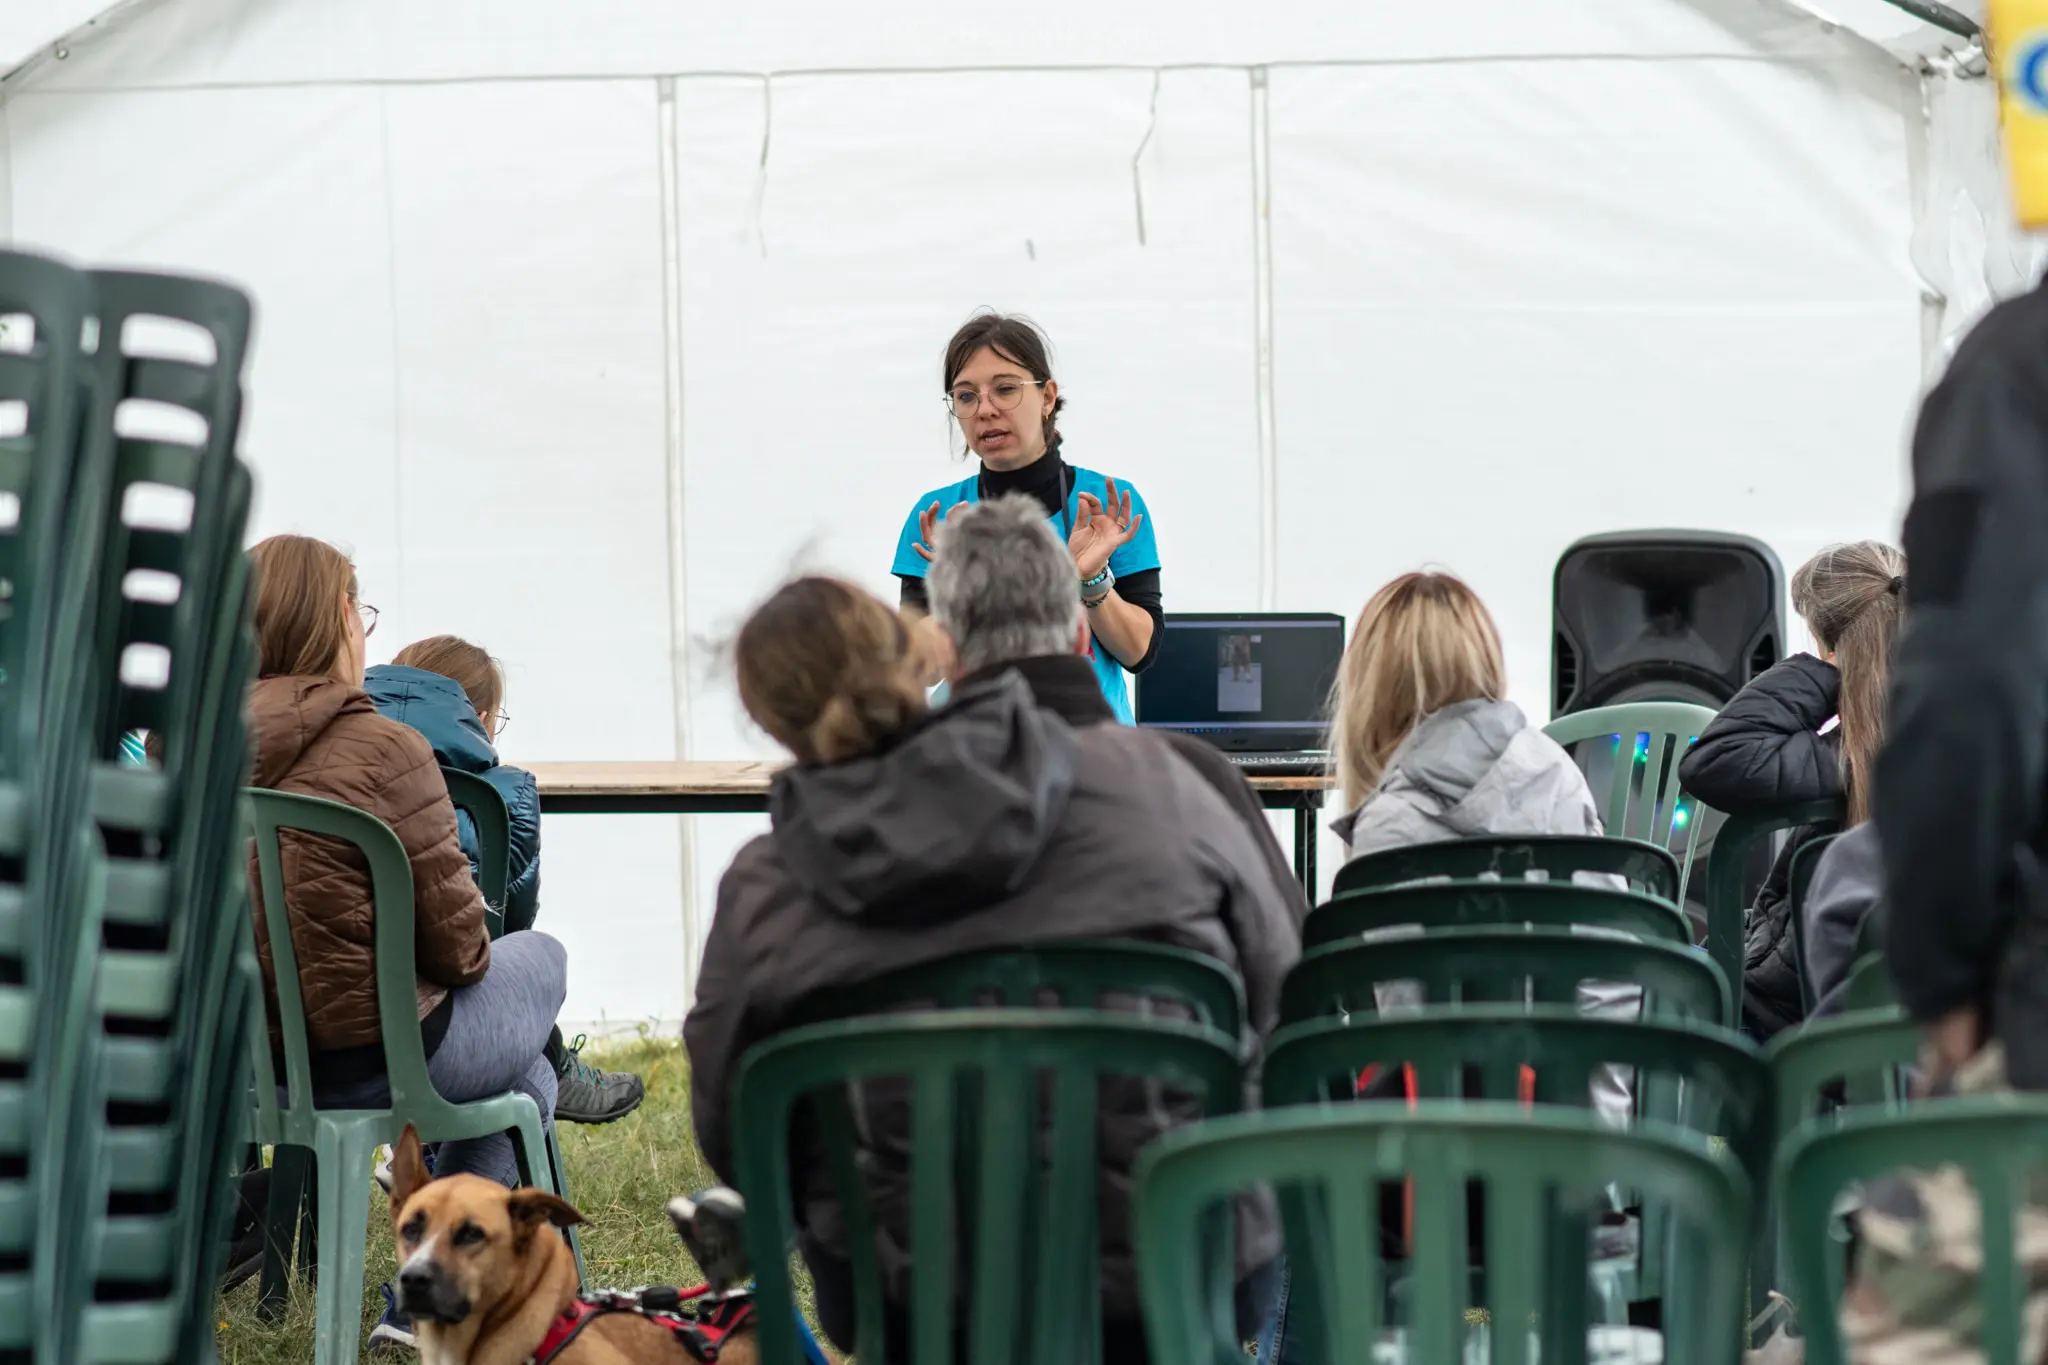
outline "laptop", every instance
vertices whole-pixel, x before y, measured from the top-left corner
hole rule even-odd
[[[1334,613],[1167,613],[1158,655],[1138,679],[1136,717],[1139,727],[1177,731],[1205,738],[1251,774],[1282,776],[1327,773],[1332,759],[1327,751],[1327,707],[1345,645],[1345,618]]]

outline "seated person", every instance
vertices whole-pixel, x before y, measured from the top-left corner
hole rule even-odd
[[[1117,715],[1104,697],[1088,653],[1092,645],[1070,556],[1036,502],[1016,494],[956,507],[938,529],[934,556],[924,581],[935,633],[927,632],[943,655],[938,668],[950,684],[968,686],[1013,671],[1025,681],[1038,705],[1075,727],[1116,723]],[[1213,788],[1245,825],[1298,924],[1307,914],[1307,899],[1259,801],[1243,773],[1219,749],[1196,736],[1161,730],[1153,732]]]
[[[742,847],[722,880],[686,1030],[695,1130],[708,1165],[729,1183],[733,1174],[732,1090],[740,1056],[786,1023],[813,994],[966,951],[1130,937],[1205,951],[1243,975],[1251,1018],[1273,1019],[1282,976],[1298,956],[1297,928],[1263,855],[1221,797],[1155,736],[1109,724],[1075,730],[1036,704],[1022,679],[1007,675],[958,687],[948,708],[928,716],[912,634],[898,615],[857,587],[810,577],[783,586],[743,625],[734,650],[743,707],[796,761],[774,779],[770,831]],[[1147,1105],[1104,1123],[1103,1360],[1145,1359],[1129,1234],[1128,1179],[1137,1151],[1170,1117]],[[854,1343],[855,1313],[840,1212],[820,1171],[798,1194],[799,1247],[814,1279],[819,1323],[844,1348]],[[880,1143],[871,1152],[892,1361],[907,1356],[909,1224],[900,1159]],[[1239,1203],[1238,1322],[1248,1337],[1262,1316],[1278,1239],[1270,1201],[1249,1197]],[[897,1131],[907,1117],[878,1094],[868,1107],[876,1129]]]
[[[541,816],[537,784],[532,773],[500,763],[494,743],[504,724],[502,665],[482,648],[456,637],[443,635],[416,642],[399,651],[392,664],[368,668],[364,686],[379,714],[418,730],[432,746],[438,765],[481,776],[503,796],[509,819],[510,841],[504,931],[515,932],[532,927],[538,910]],[[580,1046],[566,1047],[559,1027],[550,1033],[545,1053],[558,1071],[557,1119],[584,1124],[609,1123],[638,1109],[644,1097],[644,1083],[633,1073],[603,1071],[580,1060]],[[479,837],[467,812],[457,809],[460,842],[474,872],[479,864]]]
[[[487,939],[483,900],[459,842],[457,821],[431,747],[417,731],[378,715],[363,687],[365,643],[375,611],[360,604],[353,564],[341,552],[318,540],[278,535],[250,550],[255,587],[254,621],[259,671],[248,700],[254,786],[345,803],[375,816],[394,831],[409,858],[414,894],[417,1011],[431,1081],[445,1098],[464,1103],[516,1090],[534,1099],[545,1124],[553,1114],[557,1073],[542,1052],[566,992],[566,955],[557,940],[532,930]],[[315,1103],[328,1107],[368,1107],[388,1102],[376,979],[376,906],[361,855],[323,836],[288,830],[281,833],[286,903],[306,1017]],[[436,1174],[470,1173],[513,1187],[520,1184],[512,1139],[504,1133],[439,1144]],[[256,857],[249,864],[256,939],[277,1050],[275,973]],[[372,1343],[409,1340],[409,1325],[393,1313],[373,1332]]]
[[[1464,837],[1507,834],[1600,835],[1604,828],[1582,773],[1571,756],[1506,699],[1505,662],[1497,625],[1472,588],[1447,573],[1409,573],[1382,587],[1365,605],[1340,668],[1332,710],[1332,742],[1346,814],[1332,824],[1354,859],[1383,850]],[[1588,983],[1579,992],[1587,1012],[1633,1019],[1640,1009],[1641,991],[1633,986]],[[1624,1120],[1632,1105],[1623,1070],[1605,1067],[1595,1076],[1594,1101],[1600,1113]],[[1416,1000],[1412,986],[1389,986],[1379,991],[1382,1009]],[[1598,874],[1580,874],[1587,882],[1613,883]]]
[[[1901,621],[1904,557],[1896,548],[1873,540],[1827,548],[1795,571],[1791,599],[1823,655],[1795,654],[1751,680],[1704,730],[1679,765],[1683,790],[1719,811],[1743,815],[1806,800],[1846,796],[1850,825],[1867,820],[1871,766],[1884,738],[1884,705],[1892,648]],[[1781,849],[1746,920],[1742,1007],[1742,1030],[1760,1043],[1804,1019],[1804,1008],[1790,926],[1789,873],[1796,850],[1828,828],[1798,828]]]

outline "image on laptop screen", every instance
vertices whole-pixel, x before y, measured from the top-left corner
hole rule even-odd
[[[1137,719],[1140,726],[1173,729],[1199,735],[1223,748],[1276,752],[1320,749],[1324,743],[1327,704],[1344,646],[1344,619],[1336,614],[1167,614],[1159,654],[1138,680]]]

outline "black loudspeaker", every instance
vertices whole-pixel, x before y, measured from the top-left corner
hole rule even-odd
[[[1632,701],[1680,701],[1720,707],[1752,678],[1780,660],[1785,644],[1784,573],[1772,549],[1754,538],[1703,531],[1659,530],[1602,534],[1577,541],[1561,557],[1554,575],[1552,689],[1553,716]]]

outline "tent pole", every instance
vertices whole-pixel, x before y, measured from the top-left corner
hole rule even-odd
[[[1937,0],[1886,0],[1889,4],[1933,26],[1963,38],[1974,40],[1982,37],[1981,27],[1966,15]]]

